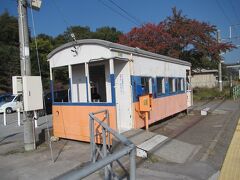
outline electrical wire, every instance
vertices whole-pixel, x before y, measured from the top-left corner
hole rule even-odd
[[[232,8],[235,16],[238,22],[240,22],[240,18],[233,4],[232,0],[229,1]]]
[[[38,49],[38,45],[36,36],[35,25],[33,13],[32,6],[30,5],[31,18],[32,22],[34,36],[35,46],[37,57],[38,64],[39,74],[42,80],[42,78],[41,67],[39,55]],[[49,147],[50,149],[52,162],[54,162],[53,155],[52,145],[50,137],[49,122],[47,118],[46,109],[46,104],[45,99],[43,96],[44,111],[45,121],[47,128],[48,139],[49,143]],[[43,93],[43,89],[42,87],[42,91]]]
[[[39,74],[39,76],[42,76],[41,71],[41,67],[39,57],[38,45],[36,37],[35,25],[34,20],[32,8],[32,7],[30,4],[31,17],[33,29],[34,38],[35,46],[36,53],[38,66]]]
[[[110,10],[116,14],[117,14],[130,22],[137,26],[141,26],[141,24],[139,24],[130,18],[117,11],[114,9],[109,5],[102,0],[97,0]]]
[[[56,8],[57,9],[59,14],[62,18],[67,28],[70,27],[70,24],[66,18],[63,12],[59,6],[57,4],[55,0],[52,0],[53,4]]]
[[[124,9],[114,1],[112,0],[107,0],[114,5],[127,15],[138,23],[138,24],[142,25],[143,24],[141,20],[138,18],[134,16]]]
[[[228,17],[223,8],[218,0],[215,0],[219,8],[226,19],[230,25],[232,24],[231,19]]]
[[[59,14],[62,18],[65,24],[67,29],[70,31],[70,37],[72,38],[75,43],[76,43],[76,39],[73,31],[72,30],[71,26],[64,14],[60,7],[58,6],[55,0],[52,0],[53,4],[56,8],[57,9]]]
[[[115,2],[111,0],[112,1],[108,1],[122,11],[124,13],[122,13],[118,11],[108,4],[102,0],[98,0],[100,3],[116,14],[117,14],[123,18],[127,20],[137,26],[141,26],[143,23],[138,19],[132,15],[131,14],[121,7]],[[72,39],[76,42],[76,39],[73,32],[69,22],[68,21],[60,7],[57,4],[55,0],[52,0],[53,4],[57,10],[59,14],[62,18],[66,26],[69,30],[71,34],[70,35]]]

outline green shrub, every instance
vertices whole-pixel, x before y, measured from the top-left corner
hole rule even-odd
[[[218,99],[229,98],[230,96],[230,89],[228,88],[224,88],[222,92],[219,91],[219,88],[194,88],[193,91],[193,99],[196,100],[203,100],[214,99]]]

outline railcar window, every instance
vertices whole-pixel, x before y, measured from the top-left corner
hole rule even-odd
[[[172,93],[176,91],[175,83],[175,79],[173,78],[169,78],[168,82],[169,84],[169,92]]]
[[[175,79],[176,87],[176,92],[181,91],[181,83],[180,78],[176,78],[178,79]]]
[[[165,81],[163,77],[157,77],[157,95],[165,94]]]
[[[191,90],[191,74],[190,70],[186,70],[186,90]]]
[[[149,86],[150,87],[149,81],[150,83],[150,78],[148,77],[141,77],[141,85],[143,89],[143,94],[147,94],[151,93],[150,90]]]
[[[180,80],[181,87],[181,91],[184,91],[184,79],[182,77]]]

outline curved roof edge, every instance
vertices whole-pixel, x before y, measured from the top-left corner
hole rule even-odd
[[[73,46],[87,44],[92,44],[99,45],[103,46],[107,48],[113,48],[117,50],[121,50],[126,51],[130,53],[136,54],[144,56],[148,56],[148,57],[160,59],[164,61],[182,65],[191,66],[191,63],[178,59],[162,55],[154,53],[137,48],[130,47],[123,45],[103,40],[97,39],[84,39],[82,40],[78,40],[75,42],[70,42],[62,45],[55,49],[47,55],[48,60],[49,59],[54,55],[60,51]]]

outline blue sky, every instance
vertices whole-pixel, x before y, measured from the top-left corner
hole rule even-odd
[[[39,12],[34,11],[35,26],[37,34],[42,33],[48,34],[54,36],[56,36],[64,31],[67,26],[75,25],[88,26],[93,30],[99,27],[106,26],[113,26],[123,32],[127,32],[137,25],[116,13],[116,11],[122,12],[111,4],[109,0],[42,0],[42,6]],[[171,15],[171,8],[175,6],[183,11],[183,12],[187,17],[210,23],[217,26],[217,28],[221,30],[221,34],[222,38],[229,38],[229,26],[233,24],[240,24],[240,11],[237,10],[240,8],[240,1],[236,0],[160,0],[112,0],[115,2],[121,7],[139,20],[144,23],[148,22],[157,23],[165,19],[167,16]],[[9,11],[11,15],[17,16],[17,5],[16,0],[0,0],[0,13],[2,13],[5,9]],[[224,55],[226,63],[236,62],[240,60],[240,52],[238,49]],[[240,35],[240,26],[236,26],[234,32],[235,35]],[[115,9],[113,11],[106,7],[103,3]],[[29,25],[31,29],[32,27],[31,19],[29,17]],[[240,40],[237,42],[233,42],[240,44]]]

